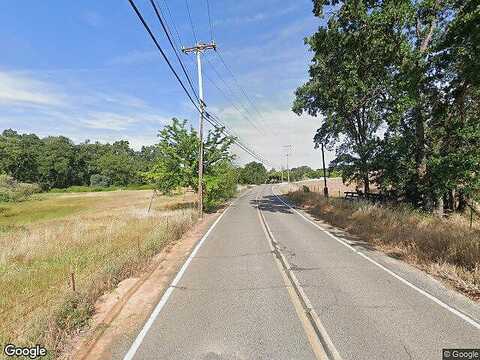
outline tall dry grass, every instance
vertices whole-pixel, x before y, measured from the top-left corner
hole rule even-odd
[[[292,202],[303,207],[313,215],[322,219],[333,225],[344,229],[375,245],[392,256],[403,259],[445,280],[474,299],[480,299],[480,224],[476,223],[472,230],[469,229],[469,220],[458,213],[445,219],[441,219],[418,211],[408,206],[390,207],[363,202],[353,202],[340,199],[326,199],[318,193],[295,191],[287,195]]]
[[[136,273],[145,266],[152,257],[168,244],[180,238],[196,220],[195,211],[190,208],[191,194],[157,198],[150,214],[145,213],[151,196],[151,191],[120,191],[122,192],[52,195],[40,200],[11,205],[0,214],[0,224],[7,221],[9,226],[0,229],[0,344],[11,342],[18,344],[45,344],[53,357],[60,351],[66,336],[85,325],[92,313],[95,300],[122,280]],[[40,209],[48,214],[38,218],[28,212]],[[71,273],[75,277],[76,293],[71,290]],[[54,215],[47,213],[50,208]]]

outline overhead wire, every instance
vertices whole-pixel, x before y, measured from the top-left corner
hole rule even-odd
[[[189,4],[188,0],[185,0],[185,2],[187,10],[188,16],[192,31],[195,42],[196,43],[198,43],[198,41],[195,28],[194,25],[191,15],[190,7]]]
[[[179,49],[184,47],[184,44],[179,32],[174,18],[172,14],[167,0],[161,0],[166,10],[169,20],[165,15],[164,17],[167,28],[172,36],[176,48]],[[185,57],[188,61],[187,71],[191,78],[196,78],[192,74],[192,65],[194,69],[196,66],[194,62],[190,57]],[[175,38],[172,34],[173,33],[171,29],[170,24],[173,26],[177,40]],[[159,5],[160,11],[163,8]]]
[[[202,115],[202,111],[196,103],[189,92],[165,53],[140,11],[133,0],[128,0],[132,8],[147,32],[175,77],[190,101],[198,112]],[[263,163],[267,164],[270,162],[249,148],[245,145],[227,130],[225,125],[215,116],[206,111],[203,111],[205,120],[217,129],[219,129],[228,136],[232,136],[234,138],[234,142],[242,149],[250,155]]]
[[[214,41],[214,33],[213,29],[211,13],[210,4],[209,0],[206,0],[206,2],[208,18],[210,29],[211,40]]]
[[[230,67],[226,62],[220,51],[216,51],[216,53],[220,61],[223,65],[232,78],[239,89],[250,105],[256,112],[259,116],[259,118],[264,120],[264,116],[263,115],[259,110],[257,106],[245,90],[241,85],[237,78]]]
[[[227,93],[222,89],[220,87],[208,74],[209,73],[205,72],[205,77],[223,96],[230,104],[240,115],[243,118],[256,130],[260,133],[265,135],[265,132],[256,125],[237,105],[231,95]],[[244,110],[244,111],[248,113],[248,112]],[[213,66],[212,69],[214,69]],[[207,61],[210,63],[208,60]]]
[[[156,3],[152,0],[150,0],[150,2],[153,8],[165,34],[173,50],[187,80],[193,93],[199,102],[199,98],[195,89],[188,73],[183,63],[173,42],[168,29],[167,28],[165,23],[161,15],[158,10]]]
[[[208,63],[217,76],[222,82],[230,93],[229,97],[222,91],[218,85],[213,82],[213,79],[208,79],[222,94],[223,96],[227,98],[233,107],[239,112],[241,116],[249,122],[259,133],[266,134],[266,132],[258,127],[249,117],[254,117],[255,117],[243,104],[241,101],[237,100],[238,103],[245,113],[249,115],[248,117],[244,114],[242,112],[235,103],[235,98],[236,96],[233,90],[230,86],[222,76],[207,56],[205,58]],[[211,21],[210,9],[210,5],[208,0],[207,1],[207,9],[209,13],[209,19],[211,34],[213,38],[213,25]],[[164,4],[169,12],[171,21],[175,29],[177,28],[168,6],[167,0],[163,0]],[[190,22],[192,30],[195,35],[195,28],[192,21]],[[182,43],[181,37],[177,30],[176,30],[178,38],[180,43]],[[194,62],[189,58],[191,65],[195,66]],[[188,1],[186,0],[187,6],[188,6],[187,10],[189,11]],[[189,16],[190,21],[192,16]],[[168,29],[168,22],[166,26]]]
[[[169,60],[161,46],[140,12],[133,0],[128,0],[131,6],[147,32],[164,59],[177,80],[186,94],[190,101],[199,112],[201,111],[189,92],[181,79]]]

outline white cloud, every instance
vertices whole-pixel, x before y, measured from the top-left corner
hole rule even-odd
[[[259,131],[250,125],[235,109],[228,107],[218,112],[220,118],[228,125],[235,130],[241,141],[252,147],[252,149],[274,164],[277,168],[281,166],[286,166],[285,161],[285,154],[282,148],[283,145],[293,145],[292,153],[289,159],[291,167],[303,165],[308,165],[314,168],[321,168],[321,160],[320,153],[314,149],[313,137],[317,129],[320,127],[321,119],[312,117],[307,115],[298,116],[289,109],[281,109],[275,104],[265,104],[261,117],[255,119],[255,124],[264,131]],[[234,151],[237,155],[239,165],[253,160],[250,156],[236,147]],[[326,155],[326,162],[331,161],[335,157],[333,153],[328,152]]]
[[[99,112],[90,114],[88,118],[82,121],[85,127],[95,129],[104,129],[118,131],[127,129],[129,125],[139,121],[131,117],[107,112]]]
[[[131,124],[148,123],[162,125],[169,123],[167,119],[163,117],[146,113],[140,113],[122,114],[110,112],[95,112],[87,115],[85,120],[81,121],[85,127],[93,129],[103,129],[117,131],[126,130]]]
[[[52,86],[46,83],[18,73],[0,71],[0,105],[6,105],[13,106],[17,105],[42,106],[58,106],[65,105],[66,101],[66,97],[53,90]]]
[[[277,11],[263,12],[257,12],[253,15],[248,15],[231,17],[223,19],[220,19],[214,22],[214,26],[221,25],[242,25],[254,22],[258,22],[277,17],[283,16],[288,14],[294,11],[297,7],[295,4],[284,8],[280,7]]]

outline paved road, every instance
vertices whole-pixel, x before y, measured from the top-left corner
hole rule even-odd
[[[480,311],[479,307],[420,272],[396,260],[384,256],[348,239],[338,240],[310,223],[273,194],[271,186],[259,186],[236,201],[219,221],[196,253],[166,301],[151,318],[149,325],[138,337],[126,358],[143,359],[316,359],[327,356],[345,359],[442,359],[441,348],[480,348]],[[354,245],[349,247],[339,241]]]

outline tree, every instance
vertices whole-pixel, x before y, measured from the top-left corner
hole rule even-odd
[[[306,179],[308,176],[308,174],[312,172],[312,169],[308,166],[299,166],[301,167],[292,168],[290,171],[290,177],[291,181],[298,181]]]
[[[270,183],[277,183],[281,182],[282,176],[281,171],[278,171],[274,168],[267,172],[267,182]]]
[[[267,179],[267,171],[263,164],[254,161],[245,165],[240,171],[240,182],[244,184],[257,184],[257,185],[265,183]]]
[[[323,6],[336,5],[340,8],[336,15],[330,16],[327,27],[322,27],[306,41],[314,55],[309,71],[310,77],[309,81],[297,89],[293,109],[299,115],[305,112],[313,116],[322,115],[322,123],[314,137],[315,147],[324,144],[329,150],[339,143],[333,165],[339,168],[349,180],[358,180],[364,182],[365,192],[369,191],[372,155],[378,140],[377,133],[383,121],[382,114],[388,101],[387,95],[392,84],[392,76],[385,64],[393,55],[388,51],[397,37],[393,27],[389,27],[386,19],[373,17],[370,13],[372,9],[364,1],[314,1],[314,12],[316,16],[323,16]]]
[[[129,146],[128,141],[123,140],[114,142],[112,145],[107,144],[105,151],[96,161],[95,164],[100,174],[106,176],[111,179],[114,185],[120,185],[125,186],[133,182],[138,182],[134,180],[137,174],[137,170],[134,156],[134,152]]]
[[[165,193],[168,193],[181,187],[190,187],[198,192],[198,156],[199,142],[197,133],[192,127],[187,128],[187,120],[181,122],[177,119],[173,117],[172,124],[166,126],[159,132],[158,136],[160,141],[157,145],[157,152],[158,156],[151,170],[145,173],[145,177],[149,180],[154,182],[159,190]],[[235,139],[229,136],[224,136],[222,128],[208,131],[207,137],[204,143],[204,174],[206,178],[216,172],[215,167],[220,162],[233,160],[234,156],[228,152]]]
[[[238,173],[229,159],[225,159],[215,163],[205,176],[205,191],[206,195],[204,201],[205,210],[209,211],[213,210],[227,200],[231,198],[236,194],[238,181]]]
[[[50,136],[43,140],[42,153],[39,159],[38,172],[39,170],[39,181],[42,186],[48,189],[55,187],[62,188],[69,186],[72,182],[74,170],[73,171],[74,157],[74,145],[72,141],[66,137],[60,136],[56,137]]]
[[[34,134],[18,134],[16,131],[9,129],[3,131],[0,137],[0,172],[4,172],[10,175],[19,181],[26,182],[36,182],[39,180],[38,165],[39,158],[42,153],[41,149],[43,144],[41,140]]]
[[[474,165],[478,156],[472,145],[478,140],[475,118],[478,113],[478,101],[479,11],[477,1],[441,0],[381,0],[365,1],[314,0],[314,15],[328,18],[327,25],[322,28],[306,41],[314,52],[309,81],[298,89],[293,109],[296,113],[306,112],[325,117],[314,139],[317,146],[322,143],[331,148],[336,145],[337,158],[331,164],[342,171],[344,178],[364,181],[366,192],[370,181],[375,181],[380,188],[392,190],[415,205],[430,209],[435,204],[440,214],[446,192],[457,190],[472,192],[473,188],[466,186],[467,182],[475,184],[478,170]],[[460,164],[460,158],[468,159],[467,166]],[[335,10],[326,16],[325,8]],[[454,163],[461,171],[452,171]]]

